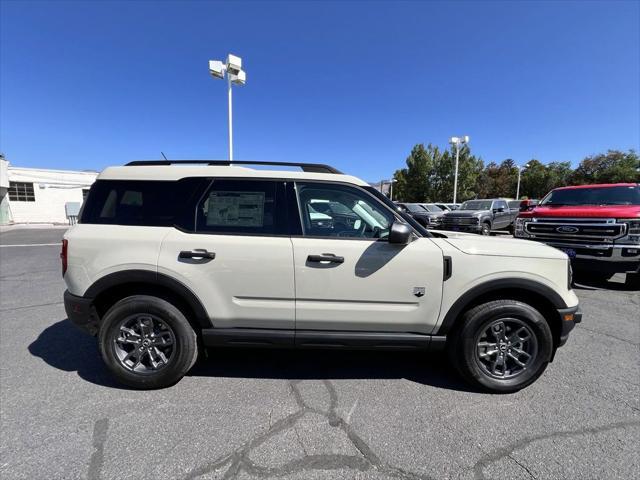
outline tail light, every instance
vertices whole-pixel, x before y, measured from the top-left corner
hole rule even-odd
[[[60,256],[62,267],[62,275],[64,276],[67,270],[67,268],[68,262],[67,264],[68,256],[68,240],[63,238],[62,243],[62,247],[61,251]]]

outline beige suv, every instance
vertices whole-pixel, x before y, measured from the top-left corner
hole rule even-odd
[[[504,393],[526,387],[540,376],[581,316],[571,282],[568,256],[554,248],[513,239],[503,239],[448,232],[427,231],[367,183],[325,165],[267,163],[274,168],[266,171],[263,163],[208,161],[152,161],[105,169],[92,187],[77,224],[66,232],[62,249],[66,310],[70,320],[98,338],[100,351],[109,370],[122,382],[135,388],[157,388],[177,383],[195,363],[200,348],[243,347],[336,348],[446,350],[461,374],[477,387]],[[246,168],[243,164],[260,165],[260,169]],[[289,171],[293,165],[302,171]]]

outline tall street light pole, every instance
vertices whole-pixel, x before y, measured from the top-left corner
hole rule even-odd
[[[451,145],[455,145],[456,149],[455,169],[454,178],[454,183],[453,202],[455,205],[457,198],[457,188],[458,178],[459,156],[460,144],[468,144],[469,140],[469,136],[465,136],[463,137],[452,137],[448,140]]]
[[[519,200],[520,187],[521,177],[521,171],[528,167],[529,163],[528,163],[522,166],[518,166],[518,176],[517,185],[516,200]]]
[[[209,72],[214,78],[223,79],[226,75],[228,83],[228,138],[229,160],[233,161],[233,135],[232,98],[232,84],[243,85],[246,83],[246,73],[242,68],[242,58],[229,54],[225,62],[214,60],[209,60]]]
[[[393,184],[398,181],[397,180],[392,178],[390,181],[390,195],[389,197],[392,202],[393,199]]]

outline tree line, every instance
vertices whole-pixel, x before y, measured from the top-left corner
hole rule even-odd
[[[640,159],[634,150],[626,151],[610,150],[605,153],[589,156],[582,160],[574,170],[569,162],[553,162],[545,164],[535,159],[530,160],[521,171],[520,198],[540,199],[552,189],[560,186],[603,183],[640,182]],[[443,150],[433,145],[418,144],[414,146],[406,161],[406,167],[395,171],[394,178],[393,195],[395,200],[407,202],[451,202],[453,198],[455,159],[455,150]],[[481,158],[472,154],[467,144],[460,149],[459,159],[457,201],[461,202],[466,200],[478,198],[515,198],[517,189],[518,167],[514,160],[506,159],[500,163],[492,162],[485,164]]]

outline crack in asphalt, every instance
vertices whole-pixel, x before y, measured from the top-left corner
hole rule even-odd
[[[90,459],[87,478],[90,480],[99,480],[104,461],[104,446],[106,441],[109,423],[109,418],[101,418],[94,423],[93,436],[92,445],[95,449]]]
[[[63,302],[57,301],[55,302],[41,304],[27,305],[9,308],[6,308],[0,309],[0,312],[8,312],[18,310],[33,308],[39,307],[50,306],[59,305],[63,305]]]
[[[304,400],[298,386],[303,380],[288,381],[289,386],[298,407],[296,411],[273,423],[268,430],[257,435],[247,441],[237,449],[190,471],[183,479],[190,480],[214,471],[227,467],[222,479],[233,479],[242,471],[258,477],[278,477],[309,470],[327,470],[348,469],[362,471],[374,469],[390,477],[405,480],[433,480],[428,476],[410,472],[383,462],[349,424],[337,412],[338,397],[334,385],[328,380],[321,381],[329,394],[329,408],[325,411],[309,406]],[[299,436],[298,440],[304,452],[304,456],[288,462],[278,467],[272,467],[257,465],[249,457],[254,450],[285,430],[292,429],[298,435],[295,424],[309,413],[315,413],[326,418],[330,426],[341,429],[361,455],[325,454],[307,455]]]
[[[640,346],[640,344],[638,343],[633,342],[632,340],[626,339],[613,335],[603,332],[588,328],[578,324],[577,328],[581,330],[585,330],[587,331],[595,334],[604,336],[615,339],[619,341],[627,343],[637,347],[638,346]]]
[[[570,438],[582,435],[595,434],[626,427],[640,425],[640,420],[632,420],[594,427],[589,427],[571,431],[559,431],[545,434],[541,434],[522,439],[487,454],[477,461],[473,467],[475,480],[487,480],[483,470],[489,465],[505,458],[510,458],[518,465],[524,469],[532,478],[536,478],[531,471],[527,467],[517,460],[512,455],[515,451],[520,450],[535,442],[544,440],[560,438]]]

